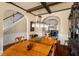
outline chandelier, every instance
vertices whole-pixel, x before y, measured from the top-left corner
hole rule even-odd
[[[38,20],[35,22],[34,23],[33,25],[32,23],[32,27],[41,28],[39,27],[43,28],[44,27],[48,28],[48,25],[46,23],[42,22],[42,17],[40,16],[38,16]]]

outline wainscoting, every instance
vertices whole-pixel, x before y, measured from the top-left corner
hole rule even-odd
[[[0,56],[3,52],[3,38],[0,38]]]
[[[4,35],[3,44],[4,46],[8,44],[10,44],[16,42],[15,39],[17,36],[24,36],[25,40],[27,36],[27,33],[26,32],[22,32],[20,33],[16,33]]]
[[[11,44],[9,43],[14,43],[15,42],[15,38],[18,36],[24,36],[25,40],[27,37],[27,33],[25,32],[21,32],[23,33],[16,33],[4,35],[3,44],[4,45]],[[59,33],[58,37],[60,41],[60,44],[64,45],[64,41],[67,40],[68,40],[68,35],[60,34]],[[42,34],[43,33],[35,33],[39,35],[37,36],[40,36],[41,38]]]
[[[60,41],[60,44],[63,45],[64,45],[65,40],[68,40],[68,35],[63,34],[59,34],[58,37]]]

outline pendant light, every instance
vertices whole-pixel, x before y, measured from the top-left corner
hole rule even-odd
[[[38,28],[40,27],[40,24],[38,20],[35,24],[37,29]]]
[[[46,28],[49,26],[43,22],[42,21],[42,17],[40,16],[38,16],[38,19],[36,23],[35,21],[35,25],[38,29],[40,27],[41,28],[45,27]]]
[[[41,25],[41,16],[38,16],[38,19],[36,23],[36,27],[39,28]]]

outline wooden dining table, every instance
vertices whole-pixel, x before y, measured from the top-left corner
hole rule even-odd
[[[45,39],[46,40],[43,40],[39,42],[37,42],[30,40],[23,41],[13,45],[3,52],[2,56],[48,56],[53,44],[55,41],[52,41],[50,38],[49,40]],[[32,50],[27,50],[27,46],[29,43],[33,44],[32,48],[30,49]]]

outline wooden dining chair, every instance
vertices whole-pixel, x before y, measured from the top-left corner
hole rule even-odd
[[[15,40],[16,41],[23,41],[24,40],[24,36],[18,36],[20,37],[16,37]]]

